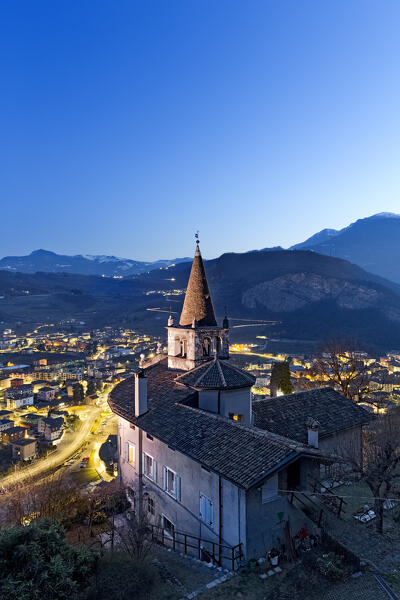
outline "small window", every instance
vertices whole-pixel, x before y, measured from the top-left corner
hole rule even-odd
[[[156,480],[156,461],[153,459],[154,458],[146,453],[143,453],[143,472],[145,476],[154,481]]]
[[[128,463],[135,467],[135,445],[129,442],[127,442],[126,447],[126,459]]]
[[[200,497],[200,517],[203,522],[211,526],[213,523],[213,505],[210,499],[205,496],[201,494]]]
[[[179,501],[180,501],[181,497],[181,478],[173,471],[164,465],[163,470],[163,489],[170,495]]]
[[[239,422],[242,422],[243,418],[243,415],[241,414],[229,413],[229,419]]]
[[[153,498],[148,497],[147,502],[147,509],[149,514],[154,515],[155,515],[155,503]]]
[[[174,525],[168,518],[163,515],[162,518],[163,527],[164,531],[167,536],[172,538],[174,534]]]
[[[153,441],[154,437],[147,433],[146,435],[147,439],[150,439],[148,440]]]
[[[134,430],[135,430],[135,425],[131,424],[130,423],[130,428]]]

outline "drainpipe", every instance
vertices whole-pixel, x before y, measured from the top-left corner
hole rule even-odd
[[[221,564],[221,555],[222,533],[222,480],[220,475],[218,480],[219,496],[219,561]]]
[[[138,521],[140,524],[142,516],[143,488],[143,480],[142,457],[142,437],[143,433],[141,428],[139,426],[138,437],[138,455],[137,459],[138,469],[138,510],[137,508]]]

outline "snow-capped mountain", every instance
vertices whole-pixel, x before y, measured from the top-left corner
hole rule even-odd
[[[325,229],[314,235],[304,242],[292,246],[290,250],[312,250],[322,254],[343,258],[362,267],[366,270],[396,282],[400,284],[400,215],[387,212],[382,212],[372,216],[361,219],[340,230]]]
[[[34,273],[37,272],[64,272],[89,275],[98,275],[112,277],[117,277],[121,276],[126,277],[140,274],[182,262],[192,260],[188,257],[168,260],[164,259],[152,262],[135,261],[135,260],[104,255],[76,255],[72,256],[64,255],[60,255],[50,251],[41,249],[32,252],[30,255],[18,257],[16,256],[9,256],[5,257],[0,260],[0,269],[12,272]]]

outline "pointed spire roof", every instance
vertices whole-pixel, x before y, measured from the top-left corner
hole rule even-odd
[[[180,326],[187,327],[191,327],[195,318],[196,326],[204,327],[208,326],[213,327],[217,326],[217,323],[208,284],[203,262],[199,247],[199,242],[197,241],[196,249],[185,297],[184,303],[180,319]]]

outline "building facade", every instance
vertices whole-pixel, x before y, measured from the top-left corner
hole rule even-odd
[[[224,554],[226,548],[239,549],[238,560],[265,555],[273,546],[283,546],[288,526],[294,534],[302,528],[312,530],[314,526],[304,513],[290,503],[290,492],[295,489],[308,490],[319,475],[321,460],[327,461],[328,457],[319,446],[319,423],[312,413],[320,399],[313,396],[308,403],[297,402],[300,435],[294,435],[285,419],[281,420],[280,430],[271,431],[267,411],[254,410],[251,389],[256,379],[247,372],[239,370],[229,362],[229,323],[227,318],[218,326],[198,243],[179,323],[175,324],[171,315],[168,320],[168,356],[160,354],[131,377],[117,385],[109,395],[109,404],[118,417],[118,447],[120,476],[141,518],[146,518],[161,535],[174,541],[192,536],[197,540],[199,550],[213,547],[213,559],[225,566],[234,566]],[[368,413],[340,395],[340,402],[331,397],[328,402],[338,405],[331,415],[333,421],[344,411],[347,429],[350,421],[357,428],[369,420]],[[281,396],[279,401],[284,403],[289,396]],[[336,436],[341,429],[333,425]]]

